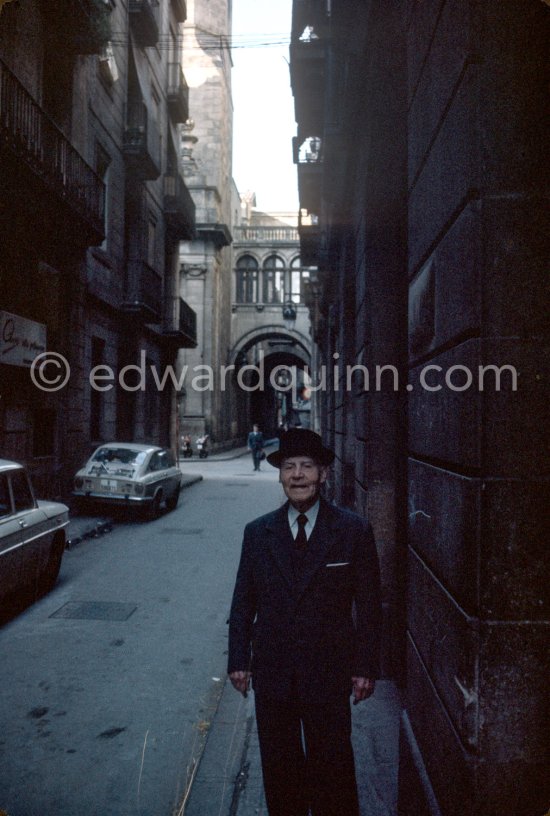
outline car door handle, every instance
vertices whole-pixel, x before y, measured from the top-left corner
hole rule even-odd
[[[19,519],[21,520],[18,520],[21,527],[25,527],[27,526],[27,522],[23,520]]]

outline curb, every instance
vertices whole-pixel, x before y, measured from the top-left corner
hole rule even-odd
[[[200,459],[197,457],[186,459],[181,458],[179,463],[180,468],[187,464],[206,464],[210,462],[230,461],[250,454],[250,450],[246,447],[240,447],[230,451],[210,454],[205,459]],[[266,441],[264,448],[271,447],[277,443],[278,439],[271,439]]]

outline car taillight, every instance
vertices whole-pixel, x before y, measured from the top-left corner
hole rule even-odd
[[[82,488],[83,484],[83,479],[81,478],[76,478],[74,484],[75,482],[75,487],[78,489]]]

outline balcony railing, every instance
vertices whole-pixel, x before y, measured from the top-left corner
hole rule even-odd
[[[128,122],[124,136],[123,148],[129,170],[137,177],[143,180],[156,180],[160,174],[161,162],[160,131],[156,122],[151,116],[144,102],[140,101],[129,106]]]
[[[57,0],[53,2],[49,1],[45,6],[44,22],[46,27],[45,39],[51,51],[61,51],[67,54],[100,54],[111,38],[111,25],[110,18],[112,7],[110,0]]]
[[[88,244],[99,243],[104,237],[104,184],[39,105],[4,64],[0,60],[0,149],[7,148],[18,162],[23,161],[42,185],[53,192],[85,226],[83,237]]]
[[[308,41],[297,40],[291,43],[290,50],[291,61],[290,65],[291,75],[291,84],[294,97],[295,109],[295,118],[300,128],[305,132],[318,131],[322,130],[324,117],[325,70],[326,54],[326,41],[322,39],[312,39]]]
[[[66,0],[65,25],[69,19],[72,23],[71,30],[74,50],[80,54],[100,54],[111,38],[110,16],[112,8],[108,1],[100,0]]]
[[[323,163],[320,158],[316,161],[300,161],[298,165],[298,186],[300,206],[310,211],[318,212],[320,207],[322,193],[323,175]]]
[[[279,227],[257,226],[234,227],[234,242],[252,242],[275,243],[279,242],[288,243],[293,243],[299,240],[298,230],[293,227]]]
[[[162,276],[144,260],[132,260],[128,262],[126,291],[123,296],[122,310],[127,313],[134,314],[145,322],[158,323],[162,321],[163,308]]]
[[[174,122],[179,123],[185,123],[189,117],[189,89],[180,62],[174,62],[168,64],[168,80],[167,101],[170,114]]]
[[[130,0],[129,7],[130,22],[137,41],[142,47],[152,47],[156,45],[159,39],[158,10],[158,0]]]
[[[327,0],[295,0],[292,9],[292,41],[297,41],[302,38],[305,39],[305,33],[309,28],[320,38],[326,34],[329,22],[328,5]]]
[[[306,214],[300,210],[298,231],[300,236],[300,255],[301,261],[304,266],[316,266],[319,262],[319,252],[322,232],[317,215],[311,214]]]
[[[190,193],[179,171],[172,171],[164,177],[164,212],[166,224],[173,237],[178,240],[192,240],[195,235],[195,205]]]
[[[165,320],[163,328],[163,333],[167,336],[175,339],[179,348],[189,348],[196,347],[197,343],[197,316],[194,310],[180,297],[173,297],[168,299],[166,303]]]

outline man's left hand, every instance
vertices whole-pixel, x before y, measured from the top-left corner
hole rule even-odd
[[[353,689],[353,693],[354,699],[352,704],[357,705],[360,701],[365,700],[373,694],[375,689],[375,680],[363,677],[352,677]]]

